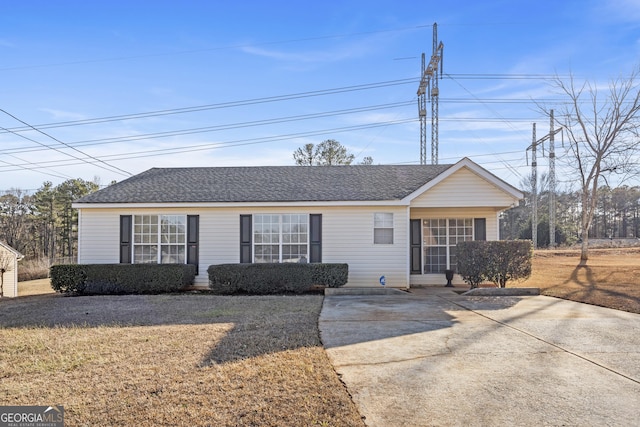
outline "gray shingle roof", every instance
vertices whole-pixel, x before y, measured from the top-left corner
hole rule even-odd
[[[76,203],[154,203],[207,202],[279,202],[334,201],[377,201],[402,199],[446,170],[453,165],[356,165],[352,166],[282,166],[260,167],[153,168],[77,200]]]

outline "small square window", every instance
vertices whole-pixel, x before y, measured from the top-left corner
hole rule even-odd
[[[393,244],[393,213],[374,213],[374,244]]]

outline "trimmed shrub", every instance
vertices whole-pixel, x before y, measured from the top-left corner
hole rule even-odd
[[[212,265],[208,267],[209,287],[215,294],[233,294],[238,293],[261,294],[297,293],[309,292],[314,286],[339,287],[346,284],[348,276],[348,264],[290,263],[260,263],[254,264],[228,264]]]
[[[471,289],[476,288],[486,279],[486,270],[488,263],[488,252],[484,241],[467,241],[458,243],[456,247],[457,263],[457,273],[461,275],[464,281],[469,284]]]
[[[500,287],[504,288],[509,280],[519,280],[528,278],[531,274],[533,249],[531,241],[525,240],[513,240],[509,241],[496,241],[488,242],[489,256],[489,262],[487,266],[486,278]]]
[[[490,281],[501,287],[506,287],[506,283],[510,280],[527,279],[531,274],[531,269],[533,249],[530,240],[511,240],[509,241],[470,241],[458,243],[456,247],[457,261],[457,271],[462,276],[464,281],[474,288],[484,281]]]
[[[312,267],[312,284],[333,288],[341,287],[347,283],[348,279],[348,264],[331,264],[316,263],[312,264],[306,264]]]
[[[50,279],[52,288],[57,292],[66,293],[82,293],[86,286],[87,275],[84,269],[81,268],[82,266],[75,264],[68,264],[64,265],[54,265],[50,267]]]
[[[52,288],[58,292],[80,294],[149,294],[175,292],[192,284],[195,278],[195,266],[186,264],[73,264],[69,265],[53,265],[50,270]]]

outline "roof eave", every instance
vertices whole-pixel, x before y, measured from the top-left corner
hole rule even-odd
[[[307,206],[334,206],[338,207],[343,206],[408,206],[408,203],[403,199],[401,200],[367,200],[357,201],[353,200],[337,201],[288,201],[270,202],[266,201],[262,202],[169,202],[133,203],[129,202],[111,203],[73,203],[72,207],[76,209],[110,209],[125,208],[129,209],[133,208],[137,209],[156,208],[230,208],[265,207],[284,207]]]

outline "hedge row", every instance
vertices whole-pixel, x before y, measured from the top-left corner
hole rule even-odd
[[[457,271],[472,288],[478,287],[481,282],[490,281],[500,287],[506,287],[506,283],[510,280],[527,279],[531,274],[531,269],[533,249],[531,241],[527,240],[513,240],[509,241],[470,241],[458,243],[456,248],[457,262]]]
[[[303,293],[311,290],[313,286],[340,287],[347,283],[348,277],[348,264],[312,263],[266,263],[250,264],[227,264],[213,265],[208,268],[209,286],[212,291],[217,294],[233,294],[238,293],[261,294],[294,293]]]
[[[71,265],[55,265],[51,267],[50,272],[52,288],[58,292],[78,294],[149,294],[174,292],[193,284],[196,270],[194,265],[184,264],[73,264]]]

